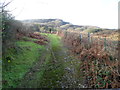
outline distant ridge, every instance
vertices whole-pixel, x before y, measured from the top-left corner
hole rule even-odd
[[[80,30],[93,29],[102,29],[102,28],[95,26],[81,25],[74,25],[69,22],[64,21],[61,19],[29,19],[27,20],[22,20],[22,22],[26,23],[35,24],[44,25],[48,27],[58,28],[62,30]],[[108,30],[109,30],[109,29],[108,28]]]

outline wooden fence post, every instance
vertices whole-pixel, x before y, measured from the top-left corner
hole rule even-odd
[[[90,33],[88,31],[88,41],[90,44],[91,39],[90,41]]]
[[[90,37],[90,33],[88,31],[88,50],[91,46],[90,44],[91,40]]]
[[[82,40],[82,34],[80,34],[79,38],[80,36],[80,43]]]
[[[67,36],[67,31],[65,31],[64,36],[65,34],[65,39]]]
[[[106,52],[106,36],[104,39],[104,49]]]

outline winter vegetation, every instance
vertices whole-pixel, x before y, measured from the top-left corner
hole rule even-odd
[[[120,48],[119,46],[120,42],[118,30],[117,29],[113,29],[101,28],[96,26],[92,26],[74,25],[61,19],[37,19],[21,20],[17,20],[5,9],[11,2],[7,3],[2,3],[1,6],[0,17],[1,21],[0,28],[1,33],[0,34],[2,46],[2,50],[0,51],[1,57],[0,63],[2,71],[2,79],[0,79],[0,83],[3,84],[1,88],[5,89],[10,88],[82,88],[103,89],[120,88],[120,67],[119,52]]]

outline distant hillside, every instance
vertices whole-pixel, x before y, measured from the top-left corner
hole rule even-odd
[[[95,26],[88,26],[78,25],[74,25],[68,22],[64,21],[60,19],[31,19],[27,20],[23,20],[22,22],[27,23],[34,25],[40,26],[38,28],[40,29],[42,26],[42,29],[48,30],[49,28],[53,28],[59,30],[72,30],[83,31],[92,33],[99,32],[105,30],[112,30],[110,29],[103,29],[99,27]]]
[[[35,23],[45,25],[57,27],[67,24],[71,24],[68,22],[66,22],[60,19],[32,19],[28,20],[24,20],[23,22],[28,23]]]

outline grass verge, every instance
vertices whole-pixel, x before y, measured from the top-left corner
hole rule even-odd
[[[11,88],[11,87],[15,88],[19,83],[24,76],[27,71],[31,68],[34,63],[35,62],[40,59],[41,54],[45,49],[45,47],[43,46],[41,46],[32,42],[28,41],[27,42],[25,41],[19,41],[17,42],[16,43],[17,49],[15,48],[9,48],[7,52],[7,54],[4,58],[3,56],[3,88]]]

